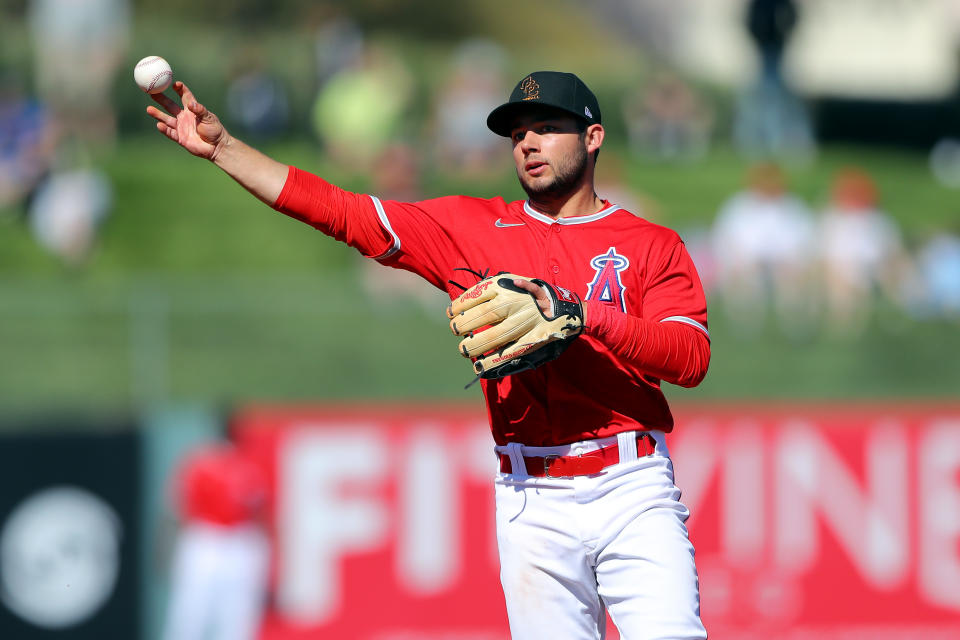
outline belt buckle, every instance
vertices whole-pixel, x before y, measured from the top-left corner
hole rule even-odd
[[[561,476],[555,476],[551,475],[550,470],[550,466],[553,461],[560,457],[557,455],[548,455],[543,458],[544,464],[544,473],[545,477],[563,477]]]

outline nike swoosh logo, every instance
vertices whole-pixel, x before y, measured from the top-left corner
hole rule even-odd
[[[513,227],[518,226],[524,226],[526,223],[504,223],[500,217],[495,222],[495,226],[501,228]]]

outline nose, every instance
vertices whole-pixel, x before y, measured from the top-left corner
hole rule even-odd
[[[528,153],[532,151],[536,151],[539,147],[539,136],[533,131],[527,130],[523,135],[518,144],[519,144],[524,153]]]

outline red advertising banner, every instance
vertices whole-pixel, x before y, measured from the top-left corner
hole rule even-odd
[[[677,430],[667,438],[679,486],[692,515],[688,523],[700,573],[703,618],[712,639],[899,639],[960,637],[960,407],[854,406],[836,404],[811,407],[700,407],[677,410]],[[273,604],[261,640],[294,640],[319,637],[364,640],[506,640],[509,636],[498,575],[492,491],[496,462],[483,412],[459,408],[403,407],[364,409],[254,407],[238,412],[231,426],[242,447],[260,460],[272,477],[274,544]]]

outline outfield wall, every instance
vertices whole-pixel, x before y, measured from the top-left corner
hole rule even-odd
[[[196,443],[216,439],[222,426],[270,478],[269,519],[273,549],[269,605],[261,640],[294,640],[320,637],[365,640],[508,639],[495,545],[492,481],[496,466],[484,413],[475,407],[418,407],[244,406],[225,416],[203,410],[159,411],[109,433],[59,420],[39,436],[22,430],[3,438],[4,481],[0,495],[0,595],[0,637],[136,637],[127,632],[138,626],[143,640],[157,639],[165,603],[166,569],[175,523],[166,494],[170,471],[178,458]],[[960,405],[885,404],[808,406],[733,405],[685,407],[677,411],[678,429],[668,440],[683,498],[693,514],[688,524],[697,552],[704,618],[713,639],[960,638]],[[61,554],[60,575],[87,580],[83,598],[63,584],[23,581],[25,549],[35,558],[57,559],[57,518],[35,520],[36,533],[11,546],[10,530],[22,530],[23,507],[57,487],[78,487],[113,509],[114,548],[82,566],[113,570],[75,573]],[[46,599],[47,619],[29,611],[38,594]]]

